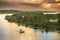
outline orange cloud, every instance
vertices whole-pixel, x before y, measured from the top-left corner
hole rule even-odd
[[[60,1],[60,0],[55,0],[56,2]]]
[[[60,8],[60,3],[56,3],[56,4],[51,5],[55,8]]]
[[[42,0],[38,0],[36,1],[36,0],[2,0],[2,1],[5,1],[1,3],[0,1],[0,8],[2,8],[3,7],[4,8],[4,7],[8,9],[9,8],[11,9],[11,8],[13,9],[14,8],[14,9],[38,9],[41,10],[41,9],[46,9],[49,10],[49,9],[53,9],[54,11],[55,9],[60,10],[60,3],[57,3],[55,2],[55,3],[50,3]],[[21,2],[23,2],[21,3]],[[1,1],[1,0],[0,0]],[[47,0],[48,1],[48,0]],[[50,1],[50,0],[49,0]],[[4,3],[5,2],[5,3]],[[25,2],[25,3],[24,3]]]
[[[45,8],[50,8],[52,4],[44,3],[46,4],[42,4],[42,7]]]

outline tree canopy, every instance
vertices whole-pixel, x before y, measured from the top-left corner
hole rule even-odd
[[[18,26],[23,25],[27,27],[31,27],[32,28],[44,29],[44,30],[60,30],[60,25],[59,24],[60,24],[60,15],[59,14],[43,14],[43,13],[35,13],[35,12],[34,13],[26,12],[26,13],[19,13],[19,14],[14,14],[10,16],[8,14],[5,18],[6,20],[8,20],[8,22],[13,22],[13,23],[16,23]],[[50,21],[48,20],[53,20],[53,22]],[[56,20],[54,21],[54,20]],[[55,22],[55,21],[57,21]]]

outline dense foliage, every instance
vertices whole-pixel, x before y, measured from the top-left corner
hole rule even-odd
[[[60,15],[58,14],[49,14],[37,13],[33,13],[25,12],[27,13],[14,14],[10,16],[8,14],[5,19],[9,21],[10,22],[12,22],[18,24],[18,26],[23,25],[27,27],[35,28],[36,30],[36,28],[46,30],[54,30],[52,31],[56,30],[60,30]]]
[[[33,12],[37,13],[41,13],[46,12],[44,13],[53,12],[60,12],[60,11],[33,11],[21,10],[0,10],[0,14],[9,14],[14,13],[12,14],[19,13],[28,13],[26,12],[31,13],[35,13]]]

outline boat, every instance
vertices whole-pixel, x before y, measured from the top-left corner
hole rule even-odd
[[[20,33],[24,33],[24,30],[20,29],[19,32]]]

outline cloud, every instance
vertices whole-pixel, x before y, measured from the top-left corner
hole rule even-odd
[[[44,2],[52,3],[53,2],[54,4],[55,0],[44,0]]]
[[[4,1],[0,1],[0,9],[3,8],[4,9],[5,8],[9,9],[7,8],[18,9],[29,9],[33,10],[31,9],[38,10],[60,10],[60,3],[59,5],[55,4],[55,1],[53,0],[44,0],[43,2],[39,3],[27,3],[21,2],[23,3],[19,2],[9,2],[2,0]]]
[[[44,2],[51,3],[60,3],[60,0],[44,0]]]
[[[14,2],[8,2],[0,1],[0,7],[10,7],[22,5],[29,6],[38,7],[39,5],[35,3],[26,3]]]

